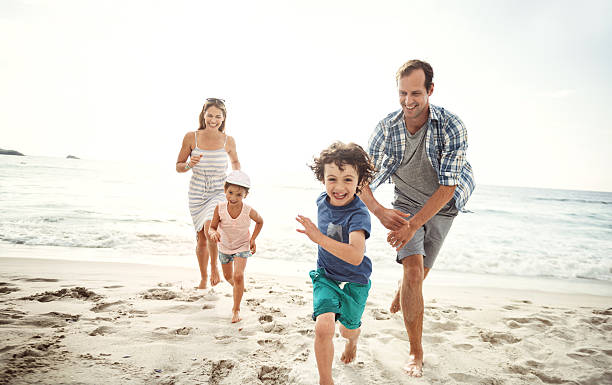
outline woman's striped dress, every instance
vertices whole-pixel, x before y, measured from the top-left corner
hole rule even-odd
[[[190,182],[189,191],[189,207],[196,232],[201,231],[205,222],[212,219],[215,207],[221,202],[226,200],[223,187],[226,179],[226,172],[228,164],[227,154],[225,150],[225,144],[222,148],[214,150],[205,150],[197,148],[197,136],[196,134],[195,148],[191,151],[191,156],[202,154],[202,159],[192,169],[193,174]]]

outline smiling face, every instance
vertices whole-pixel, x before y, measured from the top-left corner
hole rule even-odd
[[[324,183],[330,204],[334,206],[344,206],[350,203],[354,199],[358,185],[358,173],[354,166],[346,164],[344,165],[342,170],[334,163],[328,163],[324,165]]]
[[[225,192],[226,198],[228,202],[228,206],[234,206],[242,204],[242,200],[246,197],[247,193],[246,188],[239,186],[230,184],[225,188]]]
[[[419,127],[427,120],[429,108],[429,103],[428,98],[433,93],[433,82],[428,91],[425,87],[425,72],[421,69],[417,69],[402,77],[398,81],[398,85],[399,101],[403,111],[406,122]]]
[[[211,129],[216,130],[220,128],[225,118],[224,113],[221,109],[215,106],[210,106],[204,113],[204,117],[205,127]]]

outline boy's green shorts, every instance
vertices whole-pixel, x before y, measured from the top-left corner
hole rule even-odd
[[[361,318],[363,314],[371,285],[371,281],[366,284],[362,284],[350,282],[345,283],[344,287],[340,287],[341,282],[330,279],[326,277],[323,269],[318,269],[309,272],[313,285],[313,321],[321,314],[330,312],[335,313],[335,319],[337,320],[348,329],[358,329],[361,325]]]

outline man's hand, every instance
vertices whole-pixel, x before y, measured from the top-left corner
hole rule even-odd
[[[256,244],[254,239],[250,239],[250,250],[252,254],[255,254],[256,252]]]
[[[396,209],[389,209],[382,207],[380,210],[380,212],[375,214],[380,221],[382,225],[389,230],[396,231],[398,230],[409,222],[405,218],[410,217],[410,214],[401,211]]]
[[[297,215],[296,219],[305,229],[295,229],[299,232],[307,235],[310,240],[318,244],[319,244],[322,234],[314,223],[308,218],[301,215]]]
[[[208,233],[211,240],[212,240],[215,242],[219,242],[220,240],[220,235],[218,231],[211,229],[210,229]]]
[[[399,229],[388,233],[387,242],[399,252],[401,248],[405,246],[414,236],[418,228],[413,225],[410,221],[406,221],[404,225]]]

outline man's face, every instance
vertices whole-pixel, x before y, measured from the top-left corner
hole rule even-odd
[[[429,105],[428,99],[433,91],[433,83],[428,91],[425,87],[425,74],[422,69],[412,70],[410,74],[399,79],[398,84],[399,100],[403,110],[405,119],[411,120],[416,119],[423,119],[423,114],[427,114]]]

